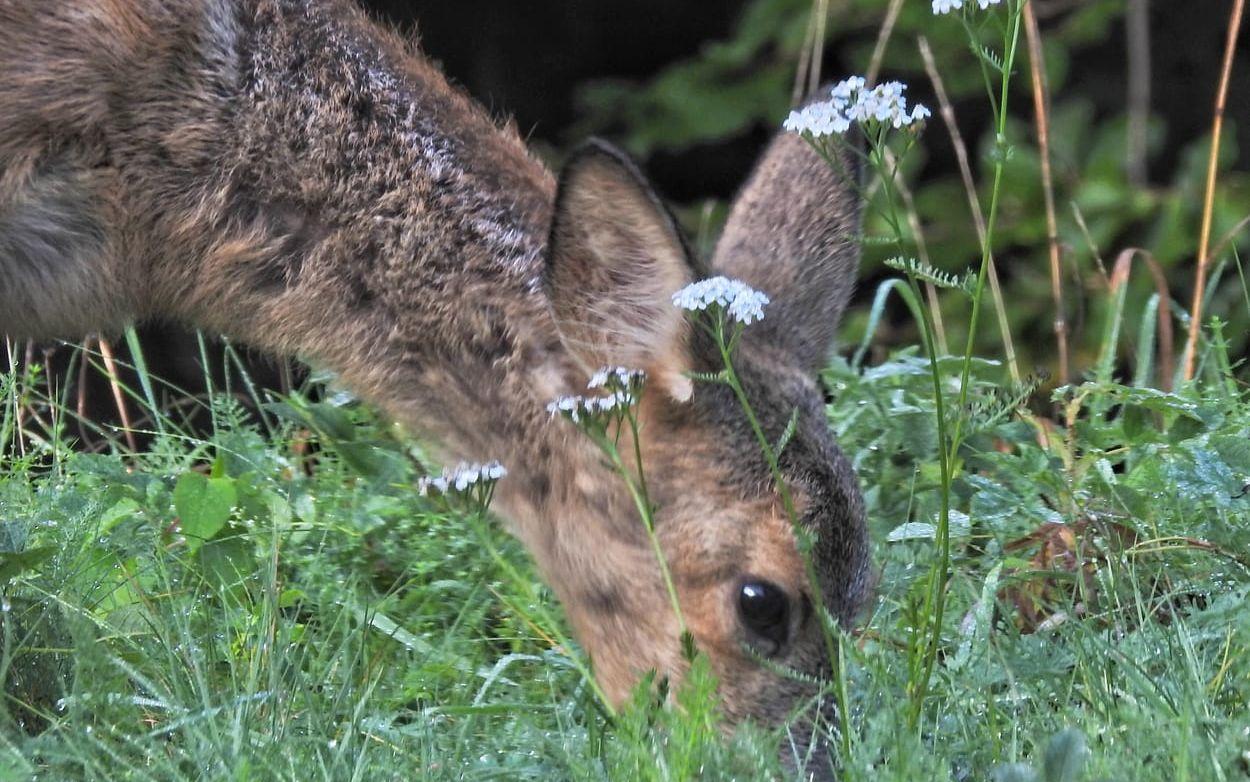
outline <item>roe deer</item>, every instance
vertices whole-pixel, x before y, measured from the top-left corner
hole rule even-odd
[[[559,597],[608,697],[620,702],[648,669],[679,678],[686,663],[661,574],[627,489],[588,438],[545,411],[549,400],[584,388],[590,374],[606,363],[641,368],[652,378],[641,405],[642,450],[660,538],[692,636],[713,663],[727,717],[779,724],[817,690],[810,680],[830,674],[812,593],[847,627],[868,589],[869,571],[863,505],[854,472],[829,433],[818,378],[858,266],[856,200],[797,135],[774,140],[736,202],[710,265],[691,255],[672,218],[627,158],[599,142],[574,154],[557,181],[517,137],[455,88],[404,39],[378,26],[348,0],[0,0],[0,333],[13,337],[74,337],[144,319],[165,319],[219,332],[272,353],[303,356],[337,371],[344,383],[457,460],[500,459],[510,472],[495,491],[496,510],[523,542]],[[814,543],[815,584],[810,584],[764,457],[730,389],[691,381],[686,373],[719,369],[719,359],[669,296],[711,272],[741,279],[773,298],[764,321],[747,328],[734,362],[768,436],[776,439],[797,408],[799,430],[781,455],[782,471]]]

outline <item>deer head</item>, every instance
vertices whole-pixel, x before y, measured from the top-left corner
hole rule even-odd
[[[651,378],[638,410],[643,471],[655,509],[655,525],[689,630],[717,673],[726,714],[733,720],[751,717],[774,723],[790,717],[817,688],[804,680],[828,677],[830,665],[816,606],[823,605],[846,628],[868,590],[869,574],[863,504],[852,468],[831,437],[817,371],[823,366],[856,272],[858,209],[848,190],[800,138],[785,134],[774,141],[738,197],[709,269],[690,253],[673,220],[627,158],[603,144],[589,144],[567,164],[559,185],[545,279],[552,313],[563,343],[584,373],[606,364],[642,368]],[[597,499],[565,513],[582,514],[597,565],[582,569],[584,584],[563,589],[567,608],[608,694],[621,699],[645,669],[680,676],[678,627],[634,506],[619,493],[606,488],[590,493]],[[812,584],[756,434],[730,387],[691,380],[691,374],[720,371],[723,359],[711,337],[671,302],[673,292],[712,273],[740,279],[772,297],[763,321],[747,327],[732,360],[765,435],[775,443],[797,410],[797,431],[778,459],[802,527],[814,535]],[[573,479],[588,484],[614,478],[586,467]],[[590,577],[611,570],[616,578]]]

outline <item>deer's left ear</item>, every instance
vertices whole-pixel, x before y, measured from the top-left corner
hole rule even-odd
[[[675,399],[684,400],[691,396],[691,381],[683,374],[691,369],[686,320],[671,300],[672,294],[695,279],[694,263],[674,220],[635,167],[624,154],[604,142],[592,141],[575,153],[562,172],[552,225],[544,283],[562,341],[588,372],[609,364],[643,369]]]

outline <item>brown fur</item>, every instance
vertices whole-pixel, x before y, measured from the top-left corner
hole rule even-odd
[[[729,716],[782,720],[813,688],[761,666],[743,647],[752,641],[736,614],[737,591],[746,576],[774,581],[799,603],[818,588],[837,619],[849,623],[866,590],[868,569],[862,505],[851,468],[828,435],[821,392],[810,371],[822,360],[854,279],[856,206],[796,138],[779,138],[738,200],[712,266],[759,285],[775,302],[741,346],[737,363],[770,437],[778,437],[795,407],[801,411],[799,433],[783,455],[783,467],[817,540],[818,585],[808,583],[752,434],[727,388],[690,383],[683,373],[716,368],[712,350],[668,301],[674,289],[705,275],[664,209],[629,162],[601,144],[578,154],[558,184],[508,127],[500,127],[399,38],[375,25],[346,0],[0,0],[0,331],[11,336],[75,336],[145,318],[164,318],[218,331],[261,348],[320,362],[395,418],[440,444],[449,459],[500,459],[511,472],[498,488],[497,507],[559,595],[607,693],[620,701],[646,669],[682,674],[677,628],[632,501],[587,439],[543,410],[550,398],[579,390],[600,363],[645,367],[653,377],[643,408],[643,444],[661,535],[695,639],[713,660]],[[818,677],[828,672],[816,621],[797,612],[793,634],[775,661]]]

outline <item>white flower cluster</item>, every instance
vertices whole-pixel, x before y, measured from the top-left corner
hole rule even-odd
[[[904,93],[906,85],[896,81],[886,82],[867,90],[864,77],[851,76],[832,87],[830,100],[810,104],[796,111],[792,111],[783,124],[784,130],[819,137],[846,133],[853,124],[887,123],[897,130],[932,116],[925,106],[918,104],[909,111]],[[935,0],[935,8],[937,2],[962,2],[962,0]]]
[[[640,388],[645,379],[646,375],[645,371],[616,366],[602,367],[591,378],[587,385],[588,389],[604,388],[610,391],[622,391],[634,393]]]
[[[469,463],[462,463],[453,470],[443,472],[442,476],[427,476],[418,480],[419,495],[435,497],[454,493],[462,494],[479,485],[492,484],[507,475],[507,471],[497,460],[485,464]]]
[[[559,397],[547,405],[547,410],[552,417],[562,416],[575,423],[597,420],[601,417],[609,417],[635,404],[636,397],[629,392],[618,391],[606,396],[588,396],[572,395]]]
[[[645,371],[617,366],[608,366],[600,369],[591,376],[587,389],[603,389],[610,393],[600,396],[590,396],[572,395],[559,397],[546,406],[552,417],[561,416],[577,424],[603,422],[622,413],[637,402],[646,378]]]
[[[741,281],[721,276],[717,276],[690,284],[672,295],[672,300],[674,305],[685,310],[695,312],[706,310],[714,305],[724,309],[732,319],[744,325],[748,325],[764,318],[763,309],[770,301],[767,295],[752,288]]]
[[[933,13],[939,15],[946,14],[964,7],[965,0],[932,0],[932,7]],[[999,4],[1002,0],[976,0],[977,4],[981,10],[987,10],[990,6]],[[971,5],[971,0],[967,0],[968,4]]]

